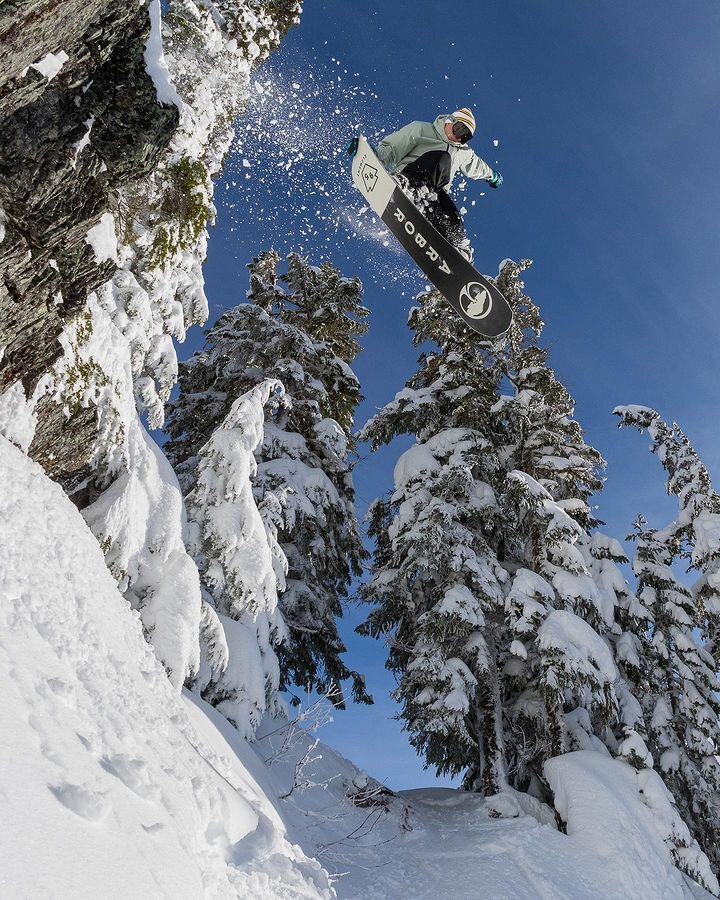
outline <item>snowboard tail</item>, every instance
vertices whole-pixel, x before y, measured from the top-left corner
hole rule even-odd
[[[469,327],[485,337],[498,337],[508,329],[512,320],[512,311],[499,289],[476,269],[423,215],[386,171],[365,138],[360,137],[352,168],[353,182],[382,220],[427,277],[451,305]]]

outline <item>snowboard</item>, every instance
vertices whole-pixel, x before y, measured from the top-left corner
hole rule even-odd
[[[385,169],[364,137],[360,136],[352,165],[353,182],[369,204],[423,272],[470,328],[486,337],[499,337],[510,327],[513,312],[499,289],[473,267],[452,244],[435,229]]]

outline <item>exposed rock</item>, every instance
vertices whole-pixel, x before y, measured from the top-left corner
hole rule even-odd
[[[41,464],[50,477],[60,481],[75,503],[81,508],[88,502],[88,494],[83,490],[87,485],[88,476],[86,456],[94,441],[97,428],[97,416],[95,408],[91,406],[82,408],[67,416],[62,406],[48,398],[42,398],[37,407],[38,419],[42,426],[37,428],[31,448],[31,456]]]
[[[115,210],[116,189],[151,172],[178,124],[177,108],[157,103],[155,87],[147,73],[143,56],[149,27],[147,8],[133,0],[12,0],[0,6],[0,43],[4,60],[0,77],[0,127],[4,140],[0,162],[0,204],[5,234],[0,245],[0,347],[5,347],[0,366],[0,391],[20,377],[28,393],[60,356],[59,332],[84,308],[87,295],[110,278],[116,267],[112,259],[98,263],[85,236],[105,212]],[[67,420],[61,408],[45,401],[30,453],[59,480],[72,482],[90,452],[93,436],[92,416],[83,408]],[[61,52],[68,57],[53,78],[34,67],[51,53],[62,62]]]

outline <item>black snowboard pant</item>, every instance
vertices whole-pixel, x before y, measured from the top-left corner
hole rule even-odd
[[[427,152],[402,169],[402,174],[407,177],[410,188],[425,186],[436,192],[437,198],[429,202],[424,212],[431,224],[456,247],[465,239],[465,229],[460,213],[444,187],[449,184],[451,164],[450,154],[446,151],[438,150]]]

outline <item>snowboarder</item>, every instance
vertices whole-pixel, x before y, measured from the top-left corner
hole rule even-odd
[[[366,201],[434,286],[448,301],[469,327],[485,337],[497,337],[508,329],[512,320],[512,310],[496,284],[477,271],[471,262],[471,253],[466,239],[460,247],[453,244],[431,221],[425,211],[428,199],[434,203],[437,216],[441,216],[444,224],[453,223],[436,202],[445,198],[462,225],[459,215],[443,188],[432,191],[426,186],[415,192],[400,184],[400,180],[408,181],[403,174],[392,176],[364,136],[360,135],[349,144],[347,150],[353,155],[352,182]],[[473,156],[478,168],[487,164]],[[432,157],[428,151],[419,158]],[[425,192],[418,202],[416,195]]]
[[[461,108],[449,115],[440,115],[432,122],[414,121],[382,139],[377,148],[377,156],[389,172],[396,176],[400,173],[405,184],[414,192],[425,188],[426,198],[423,203],[423,212],[434,227],[469,259],[469,248],[461,215],[449,194],[453,178],[459,171],[469,178],[486,180],[492,188],[498,188],[503,182],[502,175],[491,167],[467,146],[476,129],[475,117],[469,108]]]

